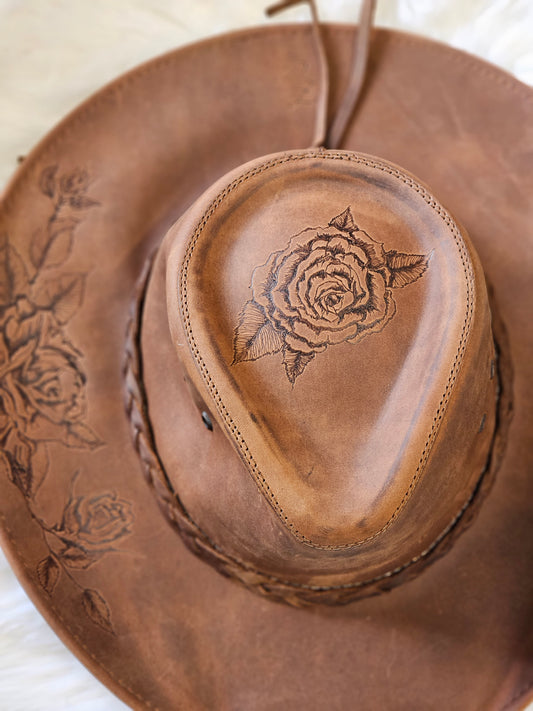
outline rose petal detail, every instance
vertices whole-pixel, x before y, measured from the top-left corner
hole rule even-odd
[[[39,186],[42,193],[50,198],[53,198],[55,193],[55,176],[57,172],[58,166],[56,165],[52,165],[45,168],[41,173],[39,181]]]
[[[379,333],[396,313],[396,305],[392,296],[392,288],[406,286],[421,277],[427,267],[428,257],[385,250],[383,243],[374,239],[356,225],[349,206],[345,211],[333,218],[325,228],[308,228],[290,238],[286,249],[273,252],[265,263],[254,270],[252,277],[253,299],[245,304],[234,332],[234,364],[246,360],[253,360],[283,349],[283,360],[287,377],[292,385],[314,355],[329,346],[346,342],[355,343],[371,333]]]
[[[71,497],[63,513],[61,525],[54,530],[54,535],[67,545],[67,549],[61,555],[70,561],[77,563],[76,567],[88,567],[90,562],[86,565],[77,564],[83,559],[90,559],[95,555],[100,555],[111,550],[114,543],[130,533],[134,518],[130,502],[119,498],[113,493],[106,492],[95,496],[83,496]]]

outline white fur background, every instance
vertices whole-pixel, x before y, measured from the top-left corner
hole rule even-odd
[[[269,22],[263,16],[265,0],[0,0],[0,193],[16,166],[17,156],[25,154],[66,113],[103,84],[146,59],[183,44],[227,30]],[[102,686],[66,649],[31,605],[0,551],[0,711],[45,711],[56,709],[78,711],[116,711],[127,708]],[[469,51],[503,67],[533,86],[533,0],[379,0],[376,20],[379,25],[407,30],[432,37]],[[358,17],[358,0],[317,0],[323,20],[353,22]],[[302,5],[282,14],[277,21],[308,20],[308,10]]]

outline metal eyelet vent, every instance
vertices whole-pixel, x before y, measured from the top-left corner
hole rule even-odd
[[[201,415],[202,419],[203,422],[205,426],[209,431],[213,431],[213,425],[209,415],[206,411],[202,411]]]

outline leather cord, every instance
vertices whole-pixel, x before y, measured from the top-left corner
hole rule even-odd
[[[376,0],[363,0],[359,21],[359,27],[355,42],[350,81],[347,90],[334,118],[327,137],[327,148],[338,148],[344,136],[347,126],[360,98],[364,84],[368,62],[371,32],[375,10]]]
[[[348,124],[354,112],[361,95],[365,80],[370,46],[370,40],[376,4],[376,0],[363,0],[359,20],[359,27],[355,42],[350,80],[347,90],[329,128],[327,119],[329,91],[329,68],[315,0],[282,0],[266,9],[266,15],[272,16],[283,10],[303,2],[307,3],[311,9],[314,41],[319,65],[319,87],[317,99],[317,108],[312,147],[326,147],[332,149],[338,148],[342,141]]]
[[[312,18],[313,36],[319,67],[319,87],[317,101],[317,108],[314,133],[311,147],[321,147],[325,145],[328,128],[327,123],[329,88],[329,68],[317,10],[315,0],[281,0],[281,1],[267,8],[266,11],[267,16],[272,16],[289,7],[305,2],[310,6]]]

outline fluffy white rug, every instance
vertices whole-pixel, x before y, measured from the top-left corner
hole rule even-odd
[[[104,83],[142,61],[174,47],[215,33],[266,22],[262,12],[269,0],[125,0],[77,2],[70,0],[0,0],[0,192],[15,168],[17,156],[25,154],[63,115]],[[46,711],[59,708],[74,711],[116,711],[127,708],[109,692],[65,649],[29,602],[0,553],[0,711]],[[523,0],[379,0],[376,24],[417,32],[470,51],[514,73],[519,79],[533,85],[533,1]],[[357,18],[359,3],[354,0],[317,0],[324,20],[350,22]],[[284,14],[279,21],[307,20],[309,11],[303,5]]]

